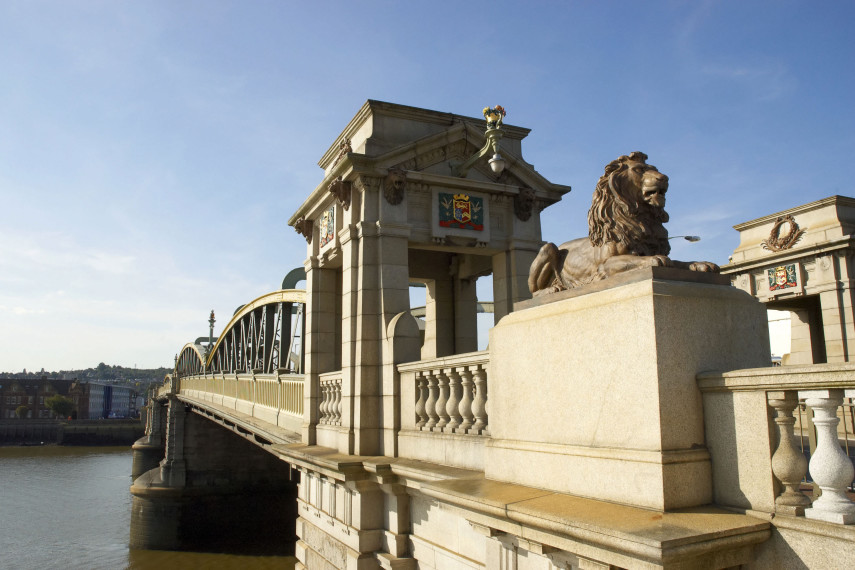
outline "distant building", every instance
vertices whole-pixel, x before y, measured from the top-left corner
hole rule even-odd
[[[74,404],[78,419],[90,419],[134,417],[138,416],[137,395],[135,390],[128,386],[107,383],[87,382],[75,381],[69,391],[69,395]]]
[[[76,419],[120,418],[137,417],[142,404],[136,390],[131,386],[107,383],[87,382],[43,378],[39,379],[23,377],[0,378],[0,419],[18,419],[17,409],[22,405],[28,407],[23,419],[50,419],[56,416],[45,403],[49,398],[58,394],[69,398],[75,407],[72,416]]]
[[[10,378],[0,379],[0,419],[18,419],[17,410],[22,405],[27,406],[28,409],[24,419],[48,419],[56,416],[46,405],[46,399],[57,394],[67,396],[72,382],[61,380],[43,378],[39,379],[23,378]]]
[[[747,292],[766,304],[767,309],[776,311],[770,318],[770,337],[786,333],[789,342],[780,343],[790,353],[781,355],[783,364],[839,363],[852,361],[855,348],[855,316],[853,299],[855,274],[855,198],[833,196],[734,226],[740,235],[740,242],[722,273],[730,275],[734,286]],[[777,311],[788,313],[787,318]]]

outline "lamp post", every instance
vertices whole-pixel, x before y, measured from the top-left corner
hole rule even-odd
[[[681,235],[679,236],[673,236],[668,238],[669,240],[674,239],[682,238],[690,242],[697,242],[701,240],[701,236],[691,235]]]
[[[452,175],[459,177],[466,177],[470,168],[481,158],[492,152],[492,157],[487,161],[491,169],[495,174],[499,174],[504,170],[505,162],[503,158],[499,153],[499,142],[504,134],[501,129],[502,121],[507,112],[498,104],[495,108],[485,107],[483,111],[484,116],[487,122],[487,128],[485,133],[486,139],[484,146],[474,155],[461,164],[457,165],[452,165]]]
[[[213,308],[210,313],[209,320],[209,343],[207,348],[206,353],[210,353],[212,349],[213,341],[213,330],[215,322],[215,314]]]

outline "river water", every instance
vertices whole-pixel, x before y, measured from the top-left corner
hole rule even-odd
[[[104,569],[164,570],[172,568],[233,569],[292,569],[297,559],[290,557],[261,557],[198,553],[130,550],[128,546],[131,505],[130,487],[131,483],[132,451],[127,447],[78,447],[44,446],[40,447],[0,447],[0,566],[4,569],[79,569],[83,570]]]

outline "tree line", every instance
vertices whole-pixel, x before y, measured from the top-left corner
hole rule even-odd
[[[25,369],[21,372],[0,372],[0,378],[31,379],[40,379],[44,377],[51,379],[68,379],[117,381],[130,380],[162,381],[165,375],[171,372],[172,368],[165,367],[144,369],[126,367],[118,365],[109,365],[102,362],[95,367],[85,369],[52,371],[48,372],[43,368],[39,371],[29,371]]]

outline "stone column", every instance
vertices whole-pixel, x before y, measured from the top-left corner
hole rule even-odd
[[[426,283],[426,304],[425,327],[425,338],[421,354],[421,359],[429,359],[454,354],[454,318],[453,289],[451,279],[446,277],[431,280]]]
[[[344,429],[338,434],[337,447],[342,453],[353,453],[353,444],[354,430],[358,430],[354,408],[357,404],[358,390],[355,385],[360,359],[358,344],[360,335],[358,319],[359,307],[359,288],[361,264],[365,261],[361,256],[361,237],[357,229],[359,224],[355,204],[346,211],[340,211],[343,215],[343,223],[339,233],[342,262],[341,273],[342,277],[341,292],[341,367],[342,374],[341,405],[341,425]]]
[[[844,291],[835,289],[820,293],[821,311],[821,317],[824,336],[827,362],[832,363],[849,362],[848,345],[846,334],[846,324],[851,325],[851,321],[847,322],[843,309],[842,295]]]
[[[788,362],[789,365],[813,364],[813,352],[810,328],[810,315],[808,311],[804,310],[791,311],[791,350]]]
[[[340,324],[336,312],[337,301],[336,296],[336,270],[320,268],[318,257],[312,256],[305,262],[306,274],[305,357],[305,370],[303,442],[312,445],[316,444],[316,427],[318,420],[318,406],[320,399],[318,375],[322,373],[336,370],[339,346],[337,341]]]
[[[529,270],[537,252],[526,249],[509,249],[511,250],[492,256],[493,280],[494,324],[498,322],[503,316],[512,312],[514,303],[531,298],[527,283]]]
[[[453,281],[454,293],[454,334],[455,354],[477,351],[477,296],[475,279],[462,279],[456,276]]]
[[[357,263],[351,265],[356,278],[346,280],[345,287],[351,287],[353,297],[348,309],[355,320],[351,324],[352,335],[349,339],[352,390],[353,438],[348,453],[360,455],[374,455],[382,452],[382,388],[393,380],[384,378],[384,351],[392,350],[392,343],[385,343],[388,325],[397,314],[409,310],[409,278],[408,247],[409,227],[406,223],[406,210],[388,204],[379,192],[379,181],[369,177],[361,177],[354,183],[353,226],[357,236],[351,236],[351,256],[358,255]],[[349,262],[346,254],[344,262]]]

